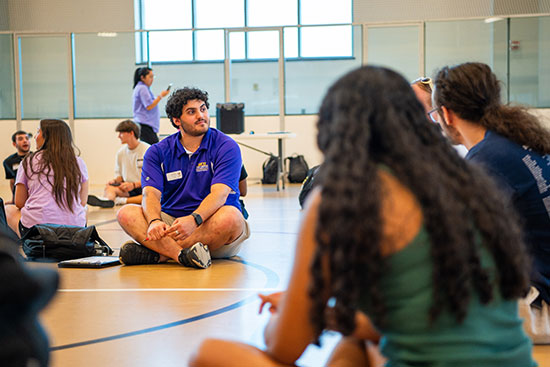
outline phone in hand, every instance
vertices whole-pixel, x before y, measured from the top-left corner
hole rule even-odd
[[[121,183],[116,181],[112,183],[109,184],[112,186],[120,186]]]
[[[166,89],[168,92],[170,90],[173,84],[171,82]]]

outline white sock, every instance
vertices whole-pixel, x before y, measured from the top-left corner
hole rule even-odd
[[[114,201],[115,205],[125,205],[127,202],[127,198],[125,197],[116,197]]]

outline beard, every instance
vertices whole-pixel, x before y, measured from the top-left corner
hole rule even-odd
[[[461,136],[459,132],[453,127],[446,124],[446,123],[443,122],[439,124],[441,128],[443,133],[451,143],[453,145],[461,145],[462,143],[460,138]]]
[[[200,128],[196,123],[192,124],[182,124],[181,126],[184,133],[189,136],[193,136],[196,137],[204,135],[208,130],[209,129],[210,121],[208,120],[203,120],[203,122],[207,125],[204,127],[200,126]]]

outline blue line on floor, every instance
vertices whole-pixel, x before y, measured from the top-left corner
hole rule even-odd
[[[213,311],[181,320],[153,327],[126,333],[75,343],[51,347],[49,351],[56,351],[74,348],[94,344],[145,334],[154,332],[182,325],[218,315],[241,307],[257,299],[256,295],[253,295],[232,304]],[[227,260],[240,263],[249,266],[253,267],[263,272],[267,279],[266,284],[263,288],[275,288],[278,284],[280,280],[277,274],[269,268],[237,258],[230,258],[225,260]]]

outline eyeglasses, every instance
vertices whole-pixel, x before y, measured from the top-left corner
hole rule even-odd
[[[436,115],[435,114],[439,112],[440,108],[441,107],[436,107],[428,112],[427,114],[434,123],[438,123],[439,122]]]

